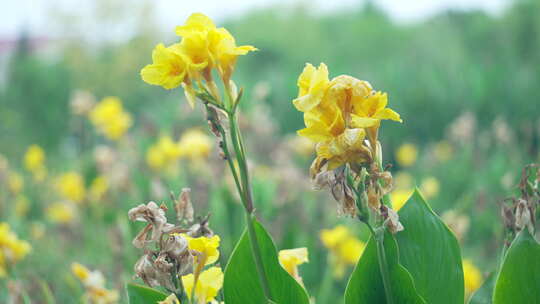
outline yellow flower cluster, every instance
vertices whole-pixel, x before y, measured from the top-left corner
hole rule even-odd
[[[89,119],[98,131],[110,140],[118,140],[125,134],[132,124],[132,119],[129,113],[124,111],[121,100],[116,97],[106,97],[96,105],[89,113]]]
[[[300,283],[303,284],[302,279],[298,271],[298,266],[309,261],[308,258],[308,250],[305,246],[300,248],[288,249],[284,250],[280,250],[278,255],[280,264],[284,269]]]
[[[11,230],[9,224],[4,222],[5,223],[0,223],[0,278],[7,276],[7,266],[15,263],[21,260],[31,251],[31,247],[29,243],[25,241],[19,239],[15,233]]]
[[[24,165],[27,170],[32,173],[33,177],[36,181],[43,181],[47,174],[45,163],[45,153],[43,149],[38,145],[33,144],[29,147],[26,152],[24,156]]]
[[[465,291],[466,297],[468,297],[481,286],[482,282],[482,275],[479,269],[475,266],[471,260],[467,259],[463,259],[462,263],[463,267],[464,277]]]
[[[327,66],[323,63],[317,68],[308,63],[299,77],[298,82],[299,91],[298,97],[292,101],[296,109],[304,113],[304,121],[306,128],[298,131],[299,135],[306,137],[317,143],[316,151],[317,155],[313,168],[316,170],[328,162],[328,170],[334,169],[346,163],[361,163],[373,158],[372,152],[365,146],[364,141],[366,135],[374,145],[376,141],[377,133],[381,120],[392,120],[401,122],[400,115],[387,107],[387,94],[373,90],[369,83],[346,75],[341,75],[330,80]]]
[[[220,267],[213,266],[203,271],[203,267],[214,263],[219,259],[219,252],[218,248],[220,243],[220,238],[216,235],[209,237],[202,236],[194,238],[181,234],[188,242],[188,246],[191,251],[195,253],[194,273],[182,276],[182,283],[188,296],[192,303],[203,304],[214,301],[223,284],[224,275]],[[193,293],[195,299],[191,299]]]
[[[80,203],[84,200],[86,193],[85,185],[83,177],[79,173],[72,171],[64,174],[57,178],[56,187],[58,192],[63,198],[76,203]]]
[[[184,133],[178,142],[174,142],[170,136],[161,136],[157,143],[149,148],[146,154],[146,162],[149,167],[155,170],[161,170],[172,167],[179,159],[184,157],[193,160],[199,160],[208,156],[212,146],[212,141],[208,135],[197,129],[190,129]]]
[[[330,250],[330,261],[334,269],[334,276],[341,279],[345,273],[346,266],[354,266],[360,258],[365,248],[365,243],[356,238],[346,226],[339,225],[332,229],[323,229],[320,234],[321,241],[326,248]]]
[[[230,79],[238,56],[247,54],[248,52],[256,50],[253,46],[237,46],[234,37],[224,28],[217,28],[210,18],[200,13],[195,13],[188,18],[185,24],[176,28],[176,34],[182,38],[180,42],[167,47],[161,43],[156,46],[152,54],[153,63],[144,67],[141,71],[141,78],[149,84],[161,86],[166,89],[173,89],[182,84],[186,91],[186,96],[193,108],[195,100],[193,84],[197,83],[201,87],[202,80],[206,80],[210,92],[216,95],[217,89],[212,79],[212,70],[216,68],[226,87],[230,86]]]
[[[115,290],[110,290],[105,288],[105,279],[102,273],[97,270],[91,271],[86,267],[78,263],[72,263],[71,268],[73,274],[81,281],[85,288],[86,292],[84,296],[87,302],[91,304],[111,304],[118,303],[119,297],[119,293]]]

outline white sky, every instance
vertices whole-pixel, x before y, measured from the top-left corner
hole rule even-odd
[[[241,14],[255,8],[262,8],[277,4],[281,6],[293,5],[297,3],[307,3],[317,11],[323,13],[350,7],[356,7],[365,0],[226,0],[150,0],[155,6],[158,19],[164,28],[171,28],[181,22],[192,12],[202,12],[219,21],[224,18]],[[84,15],[94,0],[9,0],[3,1],[0,13],[0,39],[15,37],[23,25],[32,33],[38,35],[51,35],[48,28],[51,9],[57,9],[70,12],[77,15]],[[400,22],[413,22],[430,16],[442,10],[450,8],[467,10],[479,8],[496,15],[512,0],[372,0],[378,5],[386,10],[395,19]],[[124,0],[123,5],[131,3],[141,3],[141,0]]]

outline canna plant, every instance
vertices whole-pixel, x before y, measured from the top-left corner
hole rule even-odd
[[[247,150],[238,121],[243,90],[236,85],[232,77],[238,57],[257,50],[251,45],[237,46],[235,39],[226,29],[217,27],[207,16],[197,13],[190,16],[184,24],[175,28],[180,41],[169,46],[158,44],[152,52],[152,63],[141,69],[141,77],[147,83],[169,89],[182,88],[191,107],[203,106],[211,132],[217,140],[221,156],[230,171],[245,213],[245,228],[222,272],[219,260],[219,237],[210,229],[208,216],[196,219],[186,190],[178,199],[173,199],[177,222],[169,224],[166,214],[168,207],[151,202],[134,208],[129,212],[130,219],[147,223],[132,243],[143,252],[135,267],[135,274],[149,287],[133,284],[127,286],[130,303],[220,303],[311,303],[298,270],[299,265],[308,261],[308,248],[285,249],[278,253],[270,235],[257,218],[256,203],[253,198]],[[356,263],[348,282],[344,297],[346,304],[367,303],[463,303],[465,299],[464,274],[459,244],[453,233],[431,208],[417,188],[407,200],[399,203],[399,211],[394,210],[390,196],[394,182],[383,155],[381,123],[386,120],[402,123],[400,115],[388,106],[388,94],[373,89],[369,82],[345,75],[330,79],[327,66],[323,62],[317,67],[307,64],[298,79],[299,95],[291,102],[303,115],[305,127],[297,133],[315,143],[316,156],[309,171],[315,190],[328,189],[336,201],[338,215],[358,220],[367,226],[371,236],[365,245],[339,226],[332,230],[323,231],[320,238],[332,254],[328,260],[336,266],[334,276],[343,276],[345,266]],[[472,296],[473,303],[511,303],[509,299],[520,296],[521,303],[539,303],[539,244],[533,239],[538,190],[538,176],[534,182],[521,182],[527,190],[507,214],[513,230],[503,253],[503,263],[490,285],[480,288],[479,295],[495,285],[494,291],[488,302],[474,302],[479,296]],[[147,163],[155,169],[169,167],[182,153],[170,138],[163,138],[147,155]],[[323,284],[321,303],[329,302]],[[535,267],[536,271],[528,273],[524,261]]]

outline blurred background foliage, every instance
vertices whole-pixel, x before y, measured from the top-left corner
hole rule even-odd
[[[261,51],[240,59],[233,79],[246,90],[243,104],[244,122],[255,173],[254,191],[259,213],[270,226],[279,248],[307,246],[310,251],[310,263],[300,268],[309,291],[319,290],[321,266],[326,264],[326,254],[318,237],[319,231],[345,220],[335,218],[334,205],[329,195],[310,191],[306,174],[312,157],[299,155],[292,157],[298,172],[280,171],[290,169],[280,153],[299,150],[286,145],[302,125],[302,117],[290,103],[297,93],[296,80],[306,62],[328,64],[332,76],[347,74],[370,81],[374,88],[388,92],[392,108],[401,114],[404,124],[384,123],[381,136],[386,161],[392,164],[398,190],[407,190],[415,184],[433,193],[428,199],[438,214],[445,214],[449,224],[468,226],[459,238],[464,245],[463,254],[476,262],[484,274],[495,268],[503,232],[499,214],[500,202],[515,191],[521,169],[525,164],[539,160],[540,128],[540,2],[533,0],[516,0],[497,18],[480,11],[448,11],[415,24],[397,24],[372,2],[350,10],[321,15],[302,5],[260,9],[223,22],[240,44],[252,44]],[[70,114],[69,104],[76,90],[87,90],[97,97],[118,96],[133,119],[129,141],[114,147],[133,163],[129,177],[132,187],[115,192],[107,208],[89,204],[75,229],[60,227],[47,228],[48,242],[35,242],[34,251],[45,253],[30,256],[26,265],[39,265],[33,275],[31,266],[21,265],[22,271],[35,281],[46,280],[62,304],[81,292],[65,264],[66,257],[98,266],[112,277],[118,288],[131,279],[131,268],[138,253],[129,245],[137,227],[127,222],[126,213],[129,208],[149,200],[168,200],[168,194],[156,198],[154,179],[144,164],[144,152],[163,133],[176,135],[191,127],[205,128],[200,109],[191,112],[186,106],[181,90],[168,91],[144,84],[139,75],[140,69],[149,62],[152,48],[159,42],[171,43],[176,38],[172,30],[165,33],[159,31],[149,4],[101,7],[92,18],[103,21],[98,27],[104,38],[96,42],[85,35],[84,22],[56,12],[55,27],[64,28],[68,39],[54,41],[53,55],[44,56],[31,47],[28,33],[22,33],[6,70],[6,80],[0,92],[0,150],[13,168],[22,167],[22,156],[28,145],[37,144],[45,149],[51,175],[68,170],[78,170],[89,181],[96,176],[96,166],[91,160],[94,146],[111,142],[91,132],[88,122]],[[242,218],[237,202],[226,183],[216,182],[212,175],[201,174],[186,164],[176,178],[160,177],[164,188],[176,191],[185,186],[193,187],[194,201],[204,202],[199,212],[211,211],[213,229],[223,236],[223,257],[227,257],[240,233]],[[24,219],[7,212],[10,196],[5,196],[0,220],[9,220],[23,237],[30,238],[29,223],[43,220],[39,207],[52,203],[45,188],[33,187],[28,192],[32,207]],[[134,35],[127,39],[115,39],[116,26],[129,19]],[[414,151],[413,163],[399,160],[402,143],[411,143]],[[344,289],[345,279],[337,282],[330,298],[339,298]],[[350,221],[345,222],[357,232],[360,227]],[[55,254],[48,252],[53,247],[63,252]],[[292,191],[285,186],[293,184],[299,189]],[[49,263],[41,264],[45,255]],[[63,280],[56,282],[58,272]]]

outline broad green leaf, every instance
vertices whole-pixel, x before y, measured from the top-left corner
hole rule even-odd
[[[152,303],[153,304],[159,301],[163,301],[167,296],[167,295],[157,290],[141,285],[130,283],[126,286],[128,297],[129,304],[148,304]]]
[[[384,288],[378,262],[376,243],[373,238],[368,241],[367,246],[353,272],[346,288],[345,299],[345,304],[366,304],[377,303],[381,304],[388,303],[385,295]],[[417,293],[411,276],[405,268],[399,264],[398,251],[397,243],[391,234],[386,233],[384,241],[384,247],[389,270],[391,285],[391,289],[394,297],[392,303],[407,304],[427,303]]]
[[[404,225],[404,230],[397,233],[395,237],[398,243],[400,263],[407,269],[413,278],[417,291],[428,303],[451,304],[464,303],[464,280],[459,243],[452,232],[432,210],[423,198],[417,188],[414,193],[399,212],[400,222]]]
[[[308,296],[303,287],[280,266],[275,246],[271,238],[264,228],[257,220],[253,219],[256,234],[262,255],[263,264],[269,282],[272,301],[269,301],[265,298],[251,251],[251,246],[249,237],[246,231],[243,234],[232,254],[225,271],[224,286],[224,293],[225,303],[257,304],[266,303],[293,304],[309,304]]]
[[[499,274],[495,286],[493,301],[494,304],[522,303],[540,303],[540,245],[525,228],[516,238],[512,243],[506,254]]]
[[[493,291],[495,283],[496,275],[495,273],[491,273],[487,278],[480,288],[475,292],[473,294],[469,302],[467,303],[472,304],[492,304]]]

